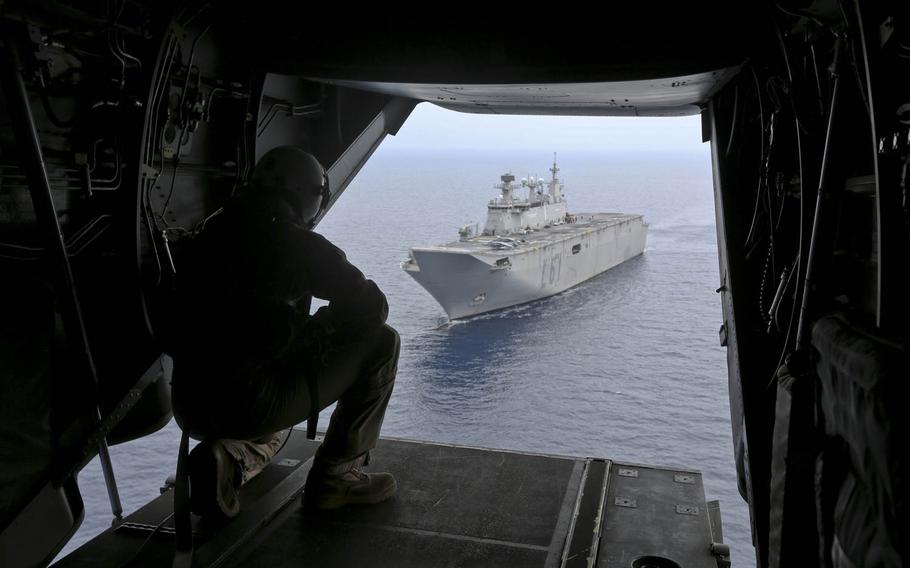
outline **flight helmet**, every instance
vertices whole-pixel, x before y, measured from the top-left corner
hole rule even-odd
[[[252,183],[258,190],[276,193],[291,205],[300,218],[301,223],[309,229],[313,226],[318,216],[327,208],[330,196],[328,178],[324,168],[313,155],[295,146],[279,146],[268,151],[258,162],[252,177]]]

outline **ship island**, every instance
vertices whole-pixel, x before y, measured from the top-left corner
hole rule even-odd
[[[503,174],[495,187],[502,193],[488,203],[486,221],[481,232],[476,224],[463,225],[459,230],[459,240],[445,244],[411,248],[407,259],[401,265],[442,307],[450,320],[461,319],[545,298],[569,289],[643,253],[646,242],[648,225],[640,214],[614,213],[568,213],[563,185],[557,176],[559,170],[555,153],[550,180],[531,176],[517,181],[512,173]]]

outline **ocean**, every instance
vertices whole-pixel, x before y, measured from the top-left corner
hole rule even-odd
[[[498,193],[493,187],[502,173],[547,176],[553,155],[544,153],[411,150],[382,146],[361,171],[317,230],[346,251],[348,258],[385,291],[390,305],[389,323],[401,333],[402,346],[398,377],[382,433],[389,436],[574,456],[587,456],[703,471],[707,499],[720,499],[726,543],[731,544],[734,567],[754,566],[748,509],[738,494],[732,448],[725,352],[717,339],[722,316],[717,290],[719,277],[709,148],[707,144],[685,153],[636,152],[564,153],[558,157],[570,212],[612,211],[643,214],[650,227],[645,253],[562,294],[464,321],[448,322],[441,307],[399,267],[410,247],[457,240],[457,227],[470,222],[484,223],[486,202]],[[175,466],[179,435],[173,422],[156,434],[110,449],[125,510],[130,513],[154,497]],[[73,549],[109,526],[111,515],[97,459],[82,471],[78,481],[86,503],[86,520],[64,552]]]

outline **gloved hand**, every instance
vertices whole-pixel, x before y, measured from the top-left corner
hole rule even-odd
[[[323,354],[327,349],[329,339],[334,332],[333,326],[331,324],[331,314],[328,310],[328,306],[323,306],[316,311],[316,313],[306,319],[301,329],[302,341],[305,348],[317,356]]]

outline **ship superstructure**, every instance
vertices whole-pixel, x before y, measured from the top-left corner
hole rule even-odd
[[[412,248],[402,267],[440,303],[450,319],[459,319],[543,298],[566,290],[642,253],[646,243],[647,227],[641,215],[616,213],[568,213],[562,185],[557,176],[558,170],[555,154],[550,179],[528,177],[517,183],[514,174],[504,173],[495,187],[501,191],[500,195],[488,203],[488,212],[483,231],[478,234],[476,227],[464,226],[459,230],[459,241],[433,246]],[[519,190],[526,190],[526,197],[517,196]]]
[[[554,156],[554,163],[551,168],[552,178],[547,182],[542,178],[529,177],[521,180],[519,187],[527,190],[527,199],[521,199],[516,196],[515,177],[512,173],[503,174],[500,179],[501,183],[494,186],[502,192],[500,196],[490,201],[488,205],[488,212],[483,234],[491,236],[527,232],[565,223],[567,219],[566,203],[562,193],[562,185],[556,176],[559,170]]]

